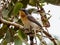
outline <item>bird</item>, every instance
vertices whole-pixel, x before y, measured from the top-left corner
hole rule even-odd
[[[36,25],[41,29],[43,30],[42,26],[33,16],[29,14],[28,10],[24,9],[21,9],[19,12],[19,17],[20,15],[23,25],[24,23],[24,28],[27,29],[31,28],[29,27],[34,27]]]

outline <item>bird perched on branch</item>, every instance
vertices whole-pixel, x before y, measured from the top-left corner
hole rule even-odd
[[[30,27],[34,27],[34,25],[38,25],[40,29],[43,29],[41,25],[34,17],[30,15],[28,11],[24,9],[21,9],[19,12],[19,17],[20,15],[23,25],[24,23],[24,28],[29,29]]]

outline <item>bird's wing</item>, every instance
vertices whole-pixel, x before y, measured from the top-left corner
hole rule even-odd
[[[41,29],[42,28],[41,24],[33,17],[31,15],[27,15],[27,18],[32,22],[38,25],[38,27],[39,25]]]

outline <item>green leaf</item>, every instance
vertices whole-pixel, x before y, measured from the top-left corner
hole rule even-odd
[[[18,38],[19,39],[15,39],[14,43],[16,44],[14,45],[22,45],[22,41]]]
[[[36,0],[29,0],[29,4],[33,6],[36,6]]]
[[[19,2],[18,1],[15,5],[14,9],[13,10],[13,14],[16,15],[18,14],[19,10],[19,9],[23,7],[23,4]]]
[[[23,34],[25,33],[19,30],[18,32],[18,36],[22,41],[26,39],[27,38],[26,34]]]
[[[19,39],[25,43],[27,45],[28,45],[27,40],[27,36],[28,35],[24,34],[25,33],[20,30],[18,30],[18,35]]]

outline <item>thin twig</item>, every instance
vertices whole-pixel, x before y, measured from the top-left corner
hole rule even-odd
[[[53,45],[57,45],[56,41],[55,40],[48,32],[44,31],[44,30],[43,28],[43,33],[55,44]],[[41,10],[44,12],[39,14],[42,15],[44,15],[42,14],[46,15],[45,11],[41,5],[39,4],[39,0],[36,1],[38,2],[36,2],[40,9]]]

